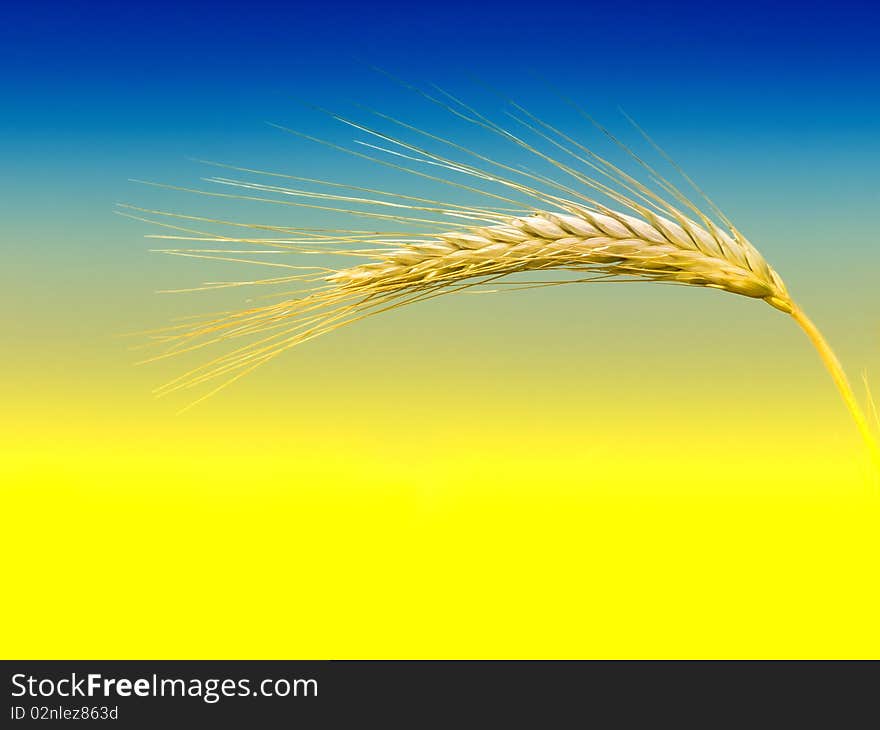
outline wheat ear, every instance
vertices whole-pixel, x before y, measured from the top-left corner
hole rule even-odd
[[[123,214],[173,230],[153,238],[213,244],[220,247],[162,249],[165,253],[281,268],[281,276],[205,284],[204,289],[252,285],[288,285],[296,288],[273,303],[210,317],[153,333],[155,340],[168,346],[156,359],[243,337],[247,342],[189,371],[157,390],[162,394],[221,379],[204,398],[293,346],[374,314],[448,293],[508,290],[576,283],[642,281],[716,289],[763,301],[791,316],[809,337],[828,370],[873,457],[880,462],[872,432],[840,364],[819,330],[795,303],[778,273],[705,195],[716,221],[603,128],[599,128],[649,172],[653,186],[644,183],[514,103],[512,117],[537,140],[526,141],[449,95],[420,94],[456,117],[492,132],[553,167],[569,183],[492,159],[455,142],[374,111],[379,118],[456,152],[453,157],[334,114],[334,118],[367,136],[358,151],[284,128],[289,132],[352,155],[490,200],[492,205],[471,205],[213,163],[217,167],[285,182],[272,184],[242,178],[212,177],[207,180],[236,190],[228,192],[161,186],[227,200],[246,200],[349,214],[382,224],[394,230],[300,228],[240,222],[126,206]],[[304,255],[353,257],[357,262],[340,267],[290,265],[283,256]],[[564,280],[522,280],[523,274],[563,271]],[[538,141],[563,153],[560,160],[538,147]],[[247,231],[247,235],[229,235],[229,227]]]

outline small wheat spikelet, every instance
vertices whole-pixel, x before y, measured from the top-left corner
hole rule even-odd
[[[440,89],[417,94],[462,122],[490,132],[555,172],[552,176],[490,158],[459,143],[372,110],[382,124],[404,130],[401,137],[326,111],[331,117],[365,137],[356,149],[287,129],[282,130],[435,185],[478,199],[480,204],[445,201],[408,192],[395,192],[208,162],[240,176],[206,178],[228,191],[159,186],[229,201],[252,201],[362,218],[377,228],[325,228],[259,224],[126,205],[123,214],[162,226],[170,232],[152,236],[211,247],[162,249],[169,254],[269,266],[280,270],[277,277],[206,284],[203,289],[243,286],[282,286],[286,289],[270,303],[211,316],[152,333],[154,340],[167,348],[152,360],[231,341],[233,346],[157,390],[161,394],[211,383],[215,385],[199,401],[290,348],[368,316],[449,293],[508,290],[573,283],[642,281],[716,289],[765,302],[796,320],[818,350],[872,454],[877,454],[870,427],[839,363],[820,332],[795,303],[782,280],[766,260],[679,168],[675,168],[704,199],[708,214],[601,126],[600,130],[647,171],[647,181],[640,180],[512,101],[507,112],[519,127],[516,134]],[[344,266],[288,264],[285,256],[318,257],[324,262],[346,259]],[[548,272],[566,277],[561,280],[525,279]],[[645,135],[657,153],[675,164]]]

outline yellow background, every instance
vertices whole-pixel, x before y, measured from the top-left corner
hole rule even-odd
[[[12,296],[28,306],[10,320],[3,369],[2,473],[3,655],[8,658],[660,657],[877,657],[880,644],[877,579],[880,488],[872,482],[855,428],[805,337],[782,315],[763,304],[721,293],[651,286],[583,286],[512,294],[448,297],[364,322],[289,353],[198,408],[175,416],[179,402],[151,399],[150,388],[179,371],[180,363],[132,367],[139,355],[114,333],[208,306],[199,295],[156,297],[148,289],[198,276],[197,268],[133,266],[114,279],[83,265],[44,267],[23,262],[10,282]],[[873,349],[864,325],[847,316],[865,295],[867,282],[811,271],[791,257],[805,305],[848,361],[870,366]]]

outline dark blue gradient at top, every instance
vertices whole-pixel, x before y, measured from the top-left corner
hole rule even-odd
[[[812,86],[820,98],[829,84],[876,102],[880,49],[875,36],[880,12],[874,3],[743,2],[715,3],[600,2],[440,2],[434,3],[368,2],[289,3],[257,1],[236,3],[21,3],[6,6],[0,27],[5,98],[14,120],[27,111],[14,103],[18,97],[38,106],[42,95],[52,95],[82,105],[114,106],[145,92],[197,97],[205,90],[228,89],[240,98],[242,86],[252,90],[281,89],[288,78],[303,92],[332,80],[338,89],[346,89],[346,70],[361,60],[423,77],[474,72],[513,79],[531,70],[548,73],[565,82],[588,80],[592,88],[610,88],[621,81],[647,89],[687,91],[708,84],[735,98],[739,85],[746,84],[766,90]]]
[[[261,122],[289,122],[290,96],[330,106],[359,100],[387,110],[388,80],[365,69],[373,63],[413,81],[457,85],[476,75],[537,107],[548,93],[538,78],[548,78],[601,114],[621,103],[658,137],[720,134],[712,148],[738,144],[730,129],[748,135],[749,150],[759,159],[766,156],[754,144],[763,135],[777,147],[790,138],[794,154],[811,136],[821,140],[819,153],[860,146],[876,136],[880,47],[876,40],[878,9],[871,3],[742,2],[714,3],[602,2],[370,2],[289,3],[257,1],[235,3],[7,3],[0,21],[3,109],[0,119],[0,150],[11,174],[2,186],[7,205],[68,207],[102,216],[130,176],[174,179],[185,156],[210,155],[258,163],[278,141]]]

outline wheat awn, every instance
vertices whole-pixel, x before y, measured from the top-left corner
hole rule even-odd
[[[124,205],[122,214],[159,225],[172,232],[152,237],[217,247],[161,249],[167,254],[260,265],[283,270],[279,276],[206,284],[199,289],[262,285],[293,285],[277,302],[199,319],[151,333],[155,341],[168,347],[154,359],[246,337],[246,342],[187,372],[156,390],[160,395],[220,380],[200,401],[291,347],[372,315],[448,293],[548,286],[584,282],[651,281],[675,285],[708,287],[764,301],[794,319],[814,344],[875,460],[878,455],[872,432],[840,364],[822,334],[793,300],[781,278],[758,251],[676,165],[677,169],[710,207],[711,217],[599,124],[599,129],[647,171],[653,186],[641,181],[559,129],[512,102],[507,113],[533,140],[514,133],[439,88],[435,93],[416,92],[454,117],[491,132],[561,173],[553,177],[503,163],[453,141],[373,110],[367,110],[377,118],[427,142],[418,144],[331,112],[324,112],[367,137],[354,149],[283,127],[279,129],[347,154],[486,200],[487,205],[467,205],[414,195],[208,162],[228,172],[270,178],[271,183],[219,175],[206,179],[231,191],[159,186],[221,199],[256,201],[361,217],[388,230],[301,228],[248,223]],[[289,254],[345,257],[355,262],[340,267],[291,265],[279,258]],[[565,272],[570,278],[560,281],[521,281],[520,274],[549,271]],[[443,154],[428,149],[428,142],[451,151]],[[669,157],[645,135],[655,150],[671,163]],[[245,235],[228,235],[231,227]]]

